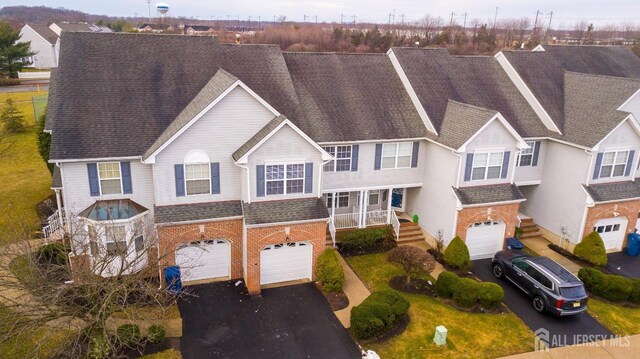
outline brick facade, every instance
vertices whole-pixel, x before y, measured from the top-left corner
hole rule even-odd
[[[466,241],[466,233],[469,226],[477,222],[486,221],[490,219],[505,222],[506,228],[505,237],[514,236],[520,204],[521,203],[514,203],[510,204],[486,206],[480,207],[464,208],[458,212],[458,221],[456,227],[456,235],[460,236],[463,241]]]
[[[233,279],[244,278],[248,289],[251,294],[260,294],[260,253],[263,248],[268,245],[290,242],[309,241],[313,246],[313,256],[312,273],[315,273],[315,264],[318,257],[325,249],[327,220],[306,223],[247,228],[247,273],[243,272],[243,219],[238,219],[191,224],[164,226],[158,227],[159,251],[161,268],[175,264],[175,251],[180,244],[207,239],[225,239],[231,243],[231,275]],[[285,227],[289,227],[289,235],[287,239],[285,232]]]
[[[158,236],[159,258],[160,264],[162,268],[168,266],[175,265],[175,251],[180,244],[209,239],[224,239],[230,242],[231,246],[231,279],[243,278],[242,250],[243,232],[243,219],[233,219],[231,220],[213,221],[209,222],[189,224],[165,226],[158,227],[157,232]]]
[[[640,200],[633,200],[631,201],[625,201],[601,204],[597,204],[593,207],[588,209],[586,223],[585,221],[584,236],[585,236],[592,232],[595,225],[598,220],[615,217],[625,217],[628,219],[628,223],[626,233],[631,233],[635,230],[636,224],[640,210]],[[625,235],[622,247],[626,245],[627,240]]]
[[[297,224],[278,225],[276,226],[247,228],[247,271],[245,278],[248,290],[250,294],[258,294],[260,291],[260,253],[263,248],[268,245],[290,242],[309,241],[313,246],[313,252],[312,275],[315,275],[315,267],[318,256],[324,251],[326,243],[326,233],[327,223],[325,219],[321,221]],[[289,234],[288,239],[285,233],[285,227],[289,227]]]

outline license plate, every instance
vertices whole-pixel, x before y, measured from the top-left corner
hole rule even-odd
[[[575,307],[579,307],[581,303],[579,302],[574,302],[573,305]]]

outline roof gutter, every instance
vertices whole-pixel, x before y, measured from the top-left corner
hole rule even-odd
[[[218,218],[211,218],[196,220],[178,221],[174,222],[170,222],[156,223],[157,228],[158,227],[164,227],[176,225],[183,225],[203,223],[212,222],[218,222],[222,221],[242,219],[244,217],[241,215],[239,216],[228,217]]]
[[[308,223],[319,222],[323,221],[327,222],[330,220],[330,216],[325,218],[312,219],[304,220],[280,222],[266,223],[256,224],[245,224],[246,229],[247,228],[251,228],[270,227],[282,225],[293,224],[303,224]],[[245,218],[245,223],[246,223],[246,219]]]
[[[526,201],[526,199],[524,198],[519,200],[514,200],[498,202],[483,203],[477,204],[473,204],[469,205],[461,204],[461,209],[468,208],[482,207],[489,206],[503,205],[519,203]]]

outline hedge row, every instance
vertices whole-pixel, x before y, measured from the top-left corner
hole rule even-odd
[[[345,278],[342,266],[340,262],[338,253],[332,248],[328,248],[319,256],[316,268],[316,277],[318,282],[326,292],[338,292],[342,290]]]
[[[337,241],[340,252],[349,255],[356,255],[373,253],[378,252],[385,252],[390,249],[395,247],[396,243],[393,237],[393,230],[391,226],[380,228],[357,229],[350,231],[342,232],[337,235]]]
[[[446,271],[440,274],[436,282],[436,294],[440,297],[449,299],[453,299],[454,303],[461,308],[471,308],[479,303],[483,308],[490,309],[496,308],[504,299],[504,290],[497,284],[489,282],[478,282],[469,278],[460,278],[454,273]]]
[[[640,279],[631,279],[616,275],[609,275],[604,273],[597,269],[591,268],[581,268],[578,274],[579,279],[582,280],[587,290],[592,293],[598,296],[613,302],[628,302],[640,304]]]
[[[410,306],[410,302],[403,297],[398,292],[391,290],[386,290],[373,293],[368,297],[358,306],[352,308],[351,315],[351,330],[357,339],[369,339],[380,335],[390,329],[406,315]]]

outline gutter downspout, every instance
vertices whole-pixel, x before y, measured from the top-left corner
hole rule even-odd
[[[518,149],[520,150],[516,151],[516,155],[514,159],[514,164],[512,168],[511,184],[515,184],[515,175],[516,173],[519,156],[521,155],[522,149]]]
[[[590,156],[589,166],[587,171],[585,184],[588,186],[590,183],[590,178],[592,174],[591,172],[593,164],[593,157],[594,159],[593,153],[589,150],[585,149],[584,152]]]
[[[318,197],[319,199],[322,195],[322,175],[324,171],[324,166],[333,160],[327,160],[321,164],[321,166],[319,169],[319,176],[318,193]]]
[[[456,188],[459,188],[460,181],[460,177],[462,162],[462,155],[457,152],[453,150],[451,152],[454,156],[458,157],[458,165],[456,173],[457,174],[456,179]]]

